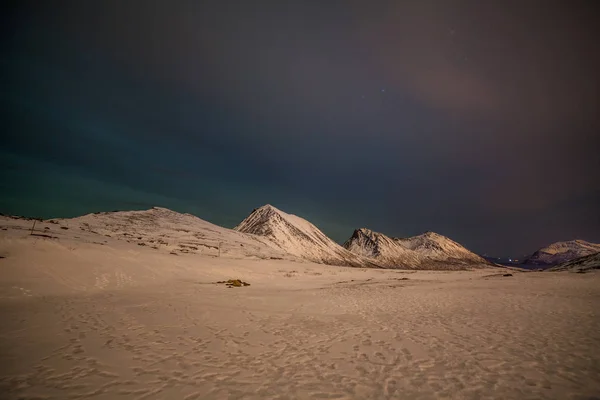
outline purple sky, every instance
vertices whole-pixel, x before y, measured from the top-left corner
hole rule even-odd
[[[162,205],[231,227],[264,202],[309,219],[340,243],[363,226],[394,236],[409,236],[433,229],[478,252],[499,255],[519,255],[555,241],[579,238],[600,243],[600,76],[597,24],[600,15],[592,2],[527,1],[483,2],[478,1],[288,2],[167,1],[37,2],[18,1],[2,17],[3,122],[6,139],[2,151],[0,212],[48,216],[67,216],[94,211]]]

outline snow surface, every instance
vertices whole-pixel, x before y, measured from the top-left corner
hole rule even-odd
[[[188,400],[261,399],[593,399],[600,393],[600,318],[600,271],[585,274],[517,272],[506,278],[497,268],[447,272],[338,267],[312,263],[258,258],[275,250],[251,236],[159,209],[140,212],[85,216],[81,219],[38,222],[31,236],[32,220],[0,217],[0,399],[184,399]],[[240,248],[217,259],[213,249],[170,255],[182,240],[208,244],[212,235]],[[242,288],[228,288],[216,282],[237,278],[252,284]],[[260,243],[243,258],[240,243]],[[155,239],[170,243],[153,247]],[[195,238],[199,231],[208,237]]]

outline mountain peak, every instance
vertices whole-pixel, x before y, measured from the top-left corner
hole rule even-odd
[[[255,210],[266,211],[272,211],[281,212],[280,210],[270,204],[266,204],[260,207],[255,209]]]
[[[424,238],[425,239],[437,241],[452,241],[451,239],[447,237],[436,232],[431,231],[427,231],[423,233],[406,239]]]
[[[438,239],[445,238],[445,237],[435,232],[431,231],[427,231],[409,238],[406,239],[422,238],[426,238],[434,240]]]
[[[473,266],[488,264],[485,260],[468,250],[459,244],[444,236],[431,231],[409,238],[393,238],[366,228],[356,229],[351,237],[343,246],[353,253],[373,258],[389,267],[400,267],[420,269],[440,268],[445,269],[456,269],[465,268],[469,265]]]
[[[350,252],[331,240],[315,226],[301,217],[283,212],[269,204],[268,204],[253,210],[251,214],[233,229],[242,232],[265,237],[278,247],[287,252],[298,257],[311,261],[337,265],[362,266],[379,266],[372,262]]]
[[[371,230],[367,228],[359,228],[354,230],[353,236],[359,235],[363,235],[369,237],[373,236],[374,232]]]

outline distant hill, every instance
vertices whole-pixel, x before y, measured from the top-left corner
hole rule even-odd
[[[573,240],[569,241],[557,242],[538,250],[525,260],[523,264],[545,267],[561,264],[578,258],[600,252],[600,244],[591,243],[583,240]]]
[[[90,232],[162,250],[168,251],[174,254],[201,254],[234,258],[255,258],[264,259],[289,257],[282,251],[263,238],[238,232],[234,230],[218,226],[192,215],[179,213],[165,208],[155,207],[147,210],[133,211],[100,212],[69,219],[55,219],[47,220],[83,232]]]
[[[433,232],[427,232],[421,235],[407,238],[393,238],[365,228],[361,228],[354,231],[352,237],[345,242],[344,247],[352,252],[375,260],[386,267],[395,268],[420,269],[453,270],[492,266],[492,264],[451,239]]]

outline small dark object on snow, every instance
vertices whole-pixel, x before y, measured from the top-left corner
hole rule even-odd
[[[30,235],[33,236],[49,238],[55,239],[58,237],[49,236],[51,235],[43,234],[34,233]]]
[[[60,229],[66,230],[70,229],[68,227],[62,226],[61,225]]]
[[[508,277],[513,276],[511,273],[507,273],[502,275],[505,277]]]
[[[224,284],[228,287],[230,288],[233,287],[237,287],[250,286],[250,284],[246,282],[242,281],[238,279],[229,279],[231,280],[223,281],[219,281],[216,283],[220,284]]]

